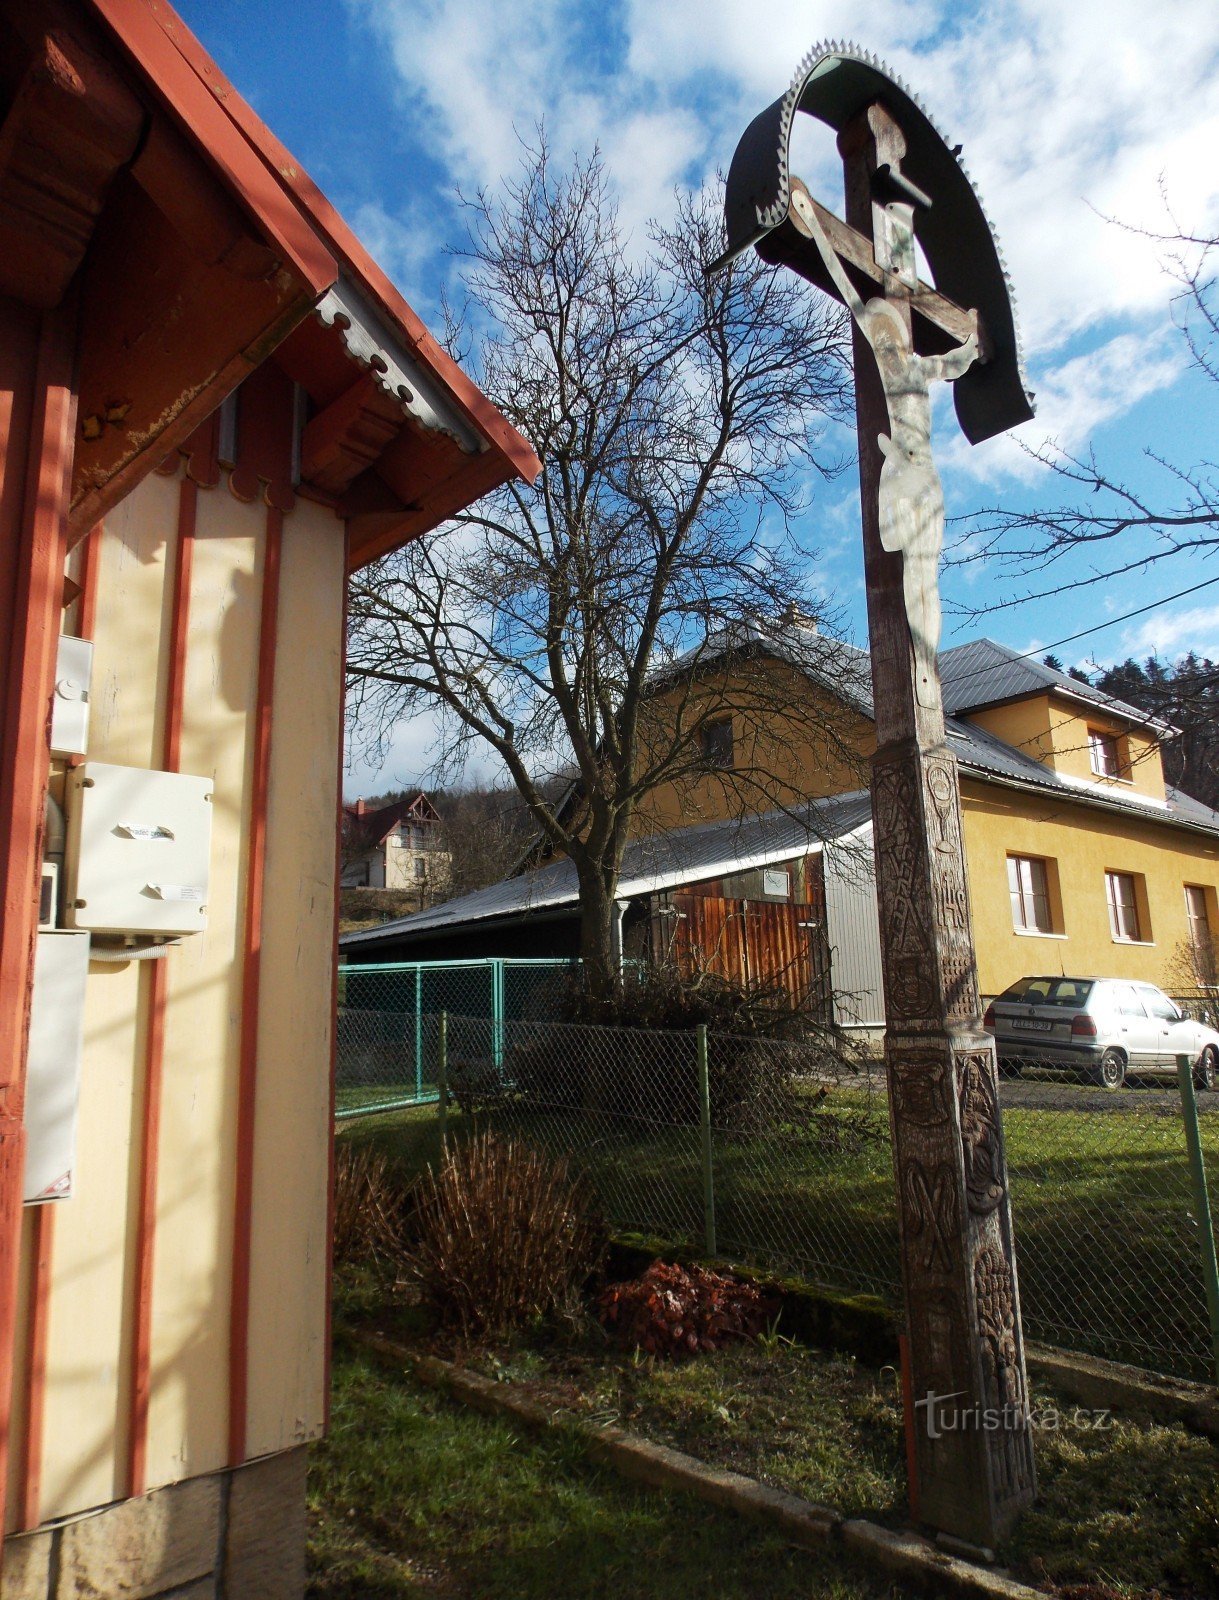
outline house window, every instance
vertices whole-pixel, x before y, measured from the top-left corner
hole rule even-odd
[[[1195,950],[1208,949],[1210,945],[1210,930],[1205,887],[1186,884],[1184,889],[1190,942]]]
[[[1007,862],[1009,889],[1014,929],[1019,932],[1054,932],[1050,901],[1047,865],[1043,859],[1009,856]]]
[[[733,723],[730,716],[703,723],[700,730],[701,749],[704,762],[708,767],[719,770],[733,769],[734,763]]]
[[[1116,735],[1089,727],[1088,735],[1091,769],[1095,775],[1111,778],[1123,778],[1126,774],[1122,747],[1123,741]]]
[[[1111,932],[1113,940],[1141,942],[1145,936],[1140,920],[1136,877],[1132,874],[1109,871],[1105,875],[1107,899]]]

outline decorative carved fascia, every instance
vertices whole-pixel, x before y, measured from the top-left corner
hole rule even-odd
[[[319,321],[338,330],[348,355],[367,370],[379,390],[399,403],[402,412],[430,432],[448,435],[468,454],[480,454],[486,443],[446,398],[438,381],[408,354],[374,310],[347,278],[342,278],[325,295],[315,309]]]

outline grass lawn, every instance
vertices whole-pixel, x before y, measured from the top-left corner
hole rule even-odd
[[[777,1339],[679,1363],[635,1359],[601,1348],[488,1350],[470,1358],[482,1371],[518,1382],[585,1417],[609,1421],[847,1512],[900,1526],[907,1520],[905,1472],[896,1373]],[[1044,1390],[1034,1394],[1034,1409],[1049,1424],[1036,1433],[1040,1496],[999,1558],[1027,1582],[1065,1587],[1100,1582],[1119,1595],[1219,1593],[1219,1567],[1201,1575],[1181,1554],[1182,1534],[1215,1478],[1219,1457],[1212,1443],[1177,1426],[1151,1424],[1115,1415],[1101,1428],[1073,1427],[1077,1412]]]
[[[311,1472],[311,1595],[320,1600],[395,1600],[399,1597],[678,1597],[900,1597],[908,1591],[834,1550],[809,1553],[698,1501],[638,1490],[587,1461],[574,1437],[561,1432],[537,1441],[419,1385],[408,1372],[363,1353],[351,1335],[360,1325],[377,1327],[405,1344],[446,1354],[490,1376],[515,1383],[583,1421],[610,1422],[844,1511],[899,1527],[908,1519],[897,1374],[838,1353],[815,1350],[776,1336],[676,1363],[630,1355],[609,1344],[593,1324],[465,1350],[435,1339],[420,1311],[365,1280],[347,1278],[339,1293],[331,1434],[313,1453]],[[999,1559],[1025,1581],[1075,1600],[1143,1600],[1219,1594],[1219,1502],[1214,1497],[1219,1453],[1207,1438],[1121,1414],[1094,1421],[1042,1389],[1034,1393],[1039,1497]],[[1201,1535],[1210,1538],[1209,1559],[1196,1548]]]
[[[1210,1341],[1181,1125],[1163,1091],[1127,1090],[1096,1105],[1098,1091],[1080,1090],[1076,1110],[1068,1086],[1059,1105],[1005,1104],[1004,1116],[1026,1335],[1044,1342],[1199,1379],[1210,1377]],[[714,1141],[718,1247],[723,1255],[800,1275],[835,1289],[875,1293],[896,1304],[899,1282],[892,1178],[884,1100],[842,1088],[825,1103],[835,1116],[801,1130],[743,1137],[717,1132]],[[699,1129],[569,1114],[543,1116],[507,1108],[501,1124],[556,1150],[574,1153],[596,1181],[606,1213],[614,1225],[694,1244],[703,1238],[703,1193]],[[407,1172],[417,1171],[438,1152],[437,1115],[433,1105],[344,1123],[341,1138],[376,1144]],[[1219,1201],[1219,1113],[1202,1118],[1203,1140]],[[458,1137],[466,1120],[453,1111],[449,1128]]]
[[[668,1498],[630,1487],[611,1473],[589,1466],[573,1438],[526,1441],[502,1422],[470,1412],[340,1344],[335,1366],[331,1436],[313,1452],[310,1482],[310,1596],[320,1600],[394,1600],[420,1596],[467,1600],[687,1600],[692,1594],[718,1600],[878,1600],[907,1592],[831,1552],[823,1556],[794,1549],[778,1537],[686,1497]]]

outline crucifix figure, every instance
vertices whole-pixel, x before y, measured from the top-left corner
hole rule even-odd
[[[947,741],[937,663],[940,623],[938,568],[944,525],[944,498],[931,450],[931,384],[949,381],[962,428],[973,443],[1029,418],[1008,287],[989,225],[957,158],[910,95],[875,60],[848,46],[832,45],[809,54],[785,96],[754,120],[740,141],[729,175],[726,202],[729,248],[720,266],[752,244],[766,260],[788,266],[847,305],[852,321],[863,534],[877,747],[871,764],[874,837],[886,999],[886,1058],[914,1425],[913,1509],[922,1522],[966,1545],[993,1548],[1036,1492],[1022,1335],[994,1042],[983,1030],[965,870],[957,764]],[[845,177],[846,220],[822,207],[788,168],[789,135],[798,110],[835,128]],[[916,236],[935,275],[934,287],[918,277]]]

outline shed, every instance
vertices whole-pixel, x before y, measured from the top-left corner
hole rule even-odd
[[[627,845],[616,895],[623,958],[673,963],[683,972],[703,967],[740,982],[783,987],[797,1003],[847,1027],[883,1027],[883,1003],[868,794],[860,792],[802,804],[796,808],[688,826],[634,839]],[[349,963],[501,956],[575,958],[579,948],[579,889],[571,860],[559,859],[411,916],[341,936],[340,955]]]

